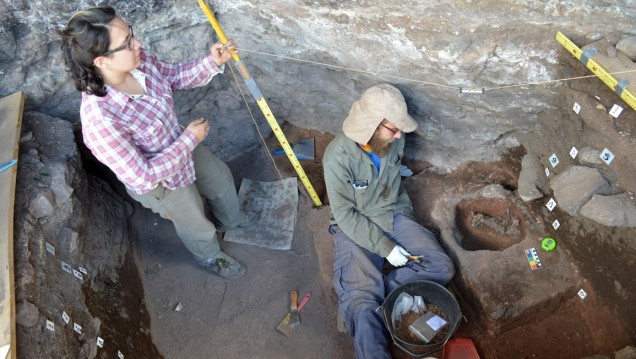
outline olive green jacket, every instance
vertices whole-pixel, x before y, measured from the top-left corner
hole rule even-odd
[[[383,257],[387,256],[396,244],[383,233],[393,231],[394,210],[411,218],[414,218],[412,204],[401,182],[399,171],[405,142],[404,137],[394,142],[393,150],[382,159],[379,173],[370,158],[355,142],[344,135],[340,133],[328,146],[323,157],[324,176],[331,209],[331,223],[338,225],[343,232],[357,244]]]

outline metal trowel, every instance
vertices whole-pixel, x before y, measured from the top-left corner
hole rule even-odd
[[[300,324],[300,321],[298,315],[302,310],[311,297],[311,292],[306,295],[302,300],[300,304],[296,306],[298,295],[297,291],[292,291],[291,296],[291,303],[290,310],[276,327],[276,330],[286,336],[289,336],[296,325]]]
[[[311,160],[315,158],[315,138],[310,138],[302,139],[291,145],[291,147],[298,160]],[[285,154],[284,148],[278,148],[271,151],[272,155],[281,155]]]

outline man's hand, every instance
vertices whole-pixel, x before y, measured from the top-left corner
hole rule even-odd
[[[199,143],[203,141],[207,136],[209,131],[209,124],[207,120],[203,118],[198,119],[193,121],[187,126],[186,130],[189,130],[197,139]]]
[[[210,51],[213,59],[215,63],[219,66],[223,65],[231,58],[233,53],[239,54],[237,49],[236,51],[234,40],[228,40],[225,44],[218,42],[213,45]]]
[[[393,266],[398,267],[402,266],[407,263],[408,259],[408,258],[411,254],[405,250],[405,249],[398,245],[397,244],[386,258]]]

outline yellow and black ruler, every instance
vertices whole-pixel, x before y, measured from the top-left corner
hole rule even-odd
[[[612,74],[607,71],[596,61],[591,57],[597,52],[591,48],[583,51],[569,39],[560,32],[557,31],[556,40],[574,56],[604,82],[608,86],[614,91],[630,106],[636,111],[636,96],[626,87],[629,86],[629,82],[626,78],[619,79],[615,78]]]
[[[247,87],[254,98],[265,117],[299,177],[313,201],[316,207],[321,207],[322,204],[320,200],[291,147],[284,134],[277,122],[258,86],[245,67],[236,53],[233,53],[233,57],[236,66]],[[221,42],[225,44],[228,40],[226,36],[212,12],[204,0],[197,0],[200,6],[210,22]]]

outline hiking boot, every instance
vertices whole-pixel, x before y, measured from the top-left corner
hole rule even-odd
[[[222,277],[230,279],[240,278],[243,277],[246,271],[245,267],[239,262],[228,255],[222,252],[220,252],[218,256],[214,258],[209,259],[204,266],[205,270],[212,272]]]

